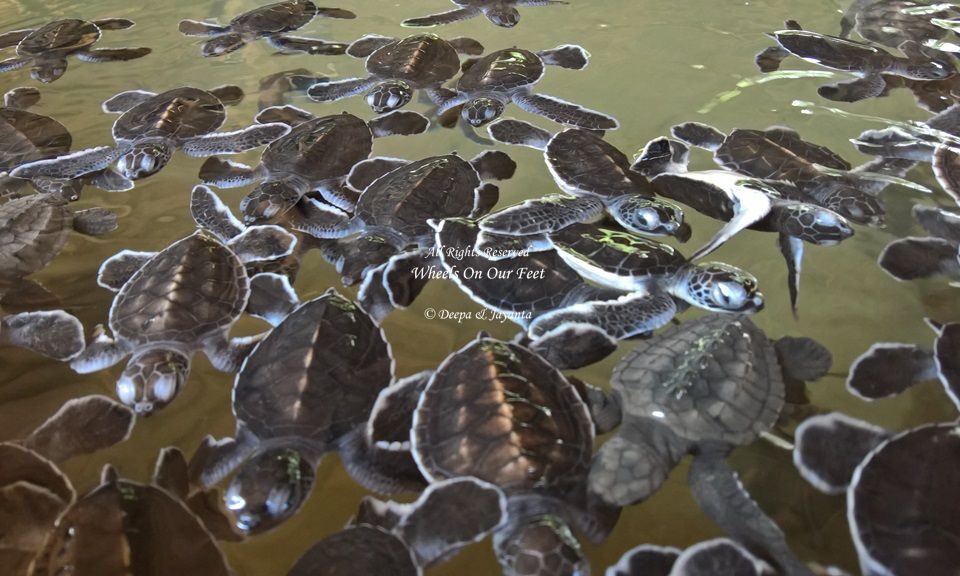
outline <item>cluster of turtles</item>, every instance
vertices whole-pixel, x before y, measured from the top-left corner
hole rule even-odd
[[[116,399],[93,395],[71,400],[39,427],[0,445],[0,572],[9,574],[233,574],[218,544],[256,537],[289,521],[311,496],[322,458],[334,451],[353,480],[379,496],[417,498],[408,503],[365,496],[347,527],[316,542],[287,572],[296,576],[348,574],[416,575],[489,537],[506,576],[575,576],[592,570],[581,542],[602,543],[614,530],[622,509],[649,500],[688,456],[690,490],[699,507],[727,536],[682,549],[640,544],[607,570],[608,576],[782,575],[844,574],[800,559],[725,460],[737,448],[761,440],[789,449],[800,474],[820,491],[846,495],[852,536],[864,574],[955,575],[960,564],[960,423],[932,423],[899,433],[836,413],[814,415],[786,439],[783,422],[833,362],[829,350],[806,336],[771,339],[750,318],[766,304],[755,277],[734,265],[700,260],[746,229],[775,233],[788,270],[788,299],[797,314],[804,244],[835,245],[853,236],[856,226],[883,227],[886,215],[881,193],[921,162],[929,162],[945,192],[960,204],[960,133],[956,65],[945,37],[960,26],[954,7],[909,0],[856,0],[844,14],[838,36],[808,32],[790,20],[755,61],[769,72],[791,55],[858,78],[819,89],[823,98],[853,102],[907,86],[933,118],[864,132],[853,143],[876,159],[860,166],[782,126],[724,131],[689,121],[646,143],[634,161],[603,138],[620,123],[608,114],[535,91],[548,66],[583,70],[591,55],[577,44],[535,51],[514,47],[489,52],[476,39],[419,32],[401,39],[369,34],[348,44],[292,35],[316,17],[355,19],[352,11],[293,0],[258,7],[222,23],[183,20],[179,32],[204,38],[202,56],[219,57],[262,38],[279,52],[363,58],[366,77],[331,79],[300,69],[274,73],[261,80],[259,113],[246,129],[222,131],[228,109],[246,96],[238,85],[124,91],[103,102],[103,112],[117,114],[110,144],[74,151],[65,126],[31,110],[42,98],[36,87],[10,89],[0,109],[0,298],[9,306],[19,298],[57,300],[31,277],[56,258],[72,233],[104,236],[119,226],[110,209],[72,209],[87,185],[119,193],[160,172],[177,151],[205,159],[189,198],[196,231],[152,252],[122,250],[99,265],[97,283],[116,294],[102,324],[88,330],[65,310],[29,310],[0,315],[0,341],[62,361],[82,375],[128,361],[116,381]],[[190,378],[192,358],[201,350],[217,370],[233,374],[234,437],[205,439],[190,458],[174,446],[161,451],[150,483],[135,482],[108,465],[97,488],[79,496],[60,465],[126,440],[136,421],[170,406]],[[479,305],[513,320],[521,330],[511,341],[481,333],[430,370],[400,378],[382,320],[413,303],[431,278],[447,278]],[[960,410],[960,324],[932,321],[933,346],[878,343],[852,365],[847,387],[864,400],[893,396],[922,381],[938,379]],[[64,74],[68,55],[89,62],[130,60],[149,55],[150,48],[93,49],[102,31],[131,28],[130,19],[64,20],[0,35],[0,47],[16,48],[0,72],[30,66],[33,79],[50,83]],[[462,126],[471,139],[540,150],[559,191],[502,208],[497,183],[512,179],[518,166],[505,151],[492,148],[468,160],[455,153],[406,160],[372,155],[377,138],[425,134],[433,123]],[[930,236],[897,239],[882,252],[879,266],[901,281],[940,275],[960,281],[960,211],[917,205],[913,214]],[[558,0],[453,0],[454,9],[404,21],[405,27],[433,27],[482,15],[500,27],[516,27],[523,7],[568,4]],[[303,253],[315,247],[357,293],[353,299],[332,288],[304,302],[293,287]],[[692,237],[683,212],[691,209],[722,222],[714,237],[687,256],[674,246]],[[635,339],[607,385],[595,386],[563,372],[601,361]],[[291,92],[322,103],[363,95],[373,117],[287,104]],[[244,316],[260,317],[270,328],[253,336],[234,337],[230,330]],[[502,115],[510,104],[558,124],[548,129]],[[689,170],[692,147],[711,151],[717,170]],[[214,189],[249,187],[235,214]],[[429,115],[403,109],[419,92],[435,106]],[[221,157],[263,148],[255,167]],[[692,305],[708,314],[676,318]]]

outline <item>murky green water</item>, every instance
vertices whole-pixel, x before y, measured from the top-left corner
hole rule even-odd
[[[816,101],[817,79],[781,80],[743,89],[739,95],[698,114],[715,96],[758,74],[752,56],[769,43],[761,32],[778,28],[787,16],[811,29],[836,32],[842,6],[830,1],[574,0],[572,6],[524,10],[522,23],[513,30],[499,29],[480,18],[442,28],[441,35],[477,37],[489,50],[517,45],[536,50],[564,43],[581,43],[593,56],[586,71],[550,70],[539,86],[544,91],[617,116],[623,127],[606,138],[631,154],[676,123],[695,119],[725,129],[785,124],[797,129],[807,139],[833,147],[856,163],[863,160],[846,141],[871,124],[821,113],[808,115],[790,104],[796,99]],[[817,411],[840,410],[894,429],[945,418],[953,412],[940,389],[930,383],[896,399],[867,404],[846,393],[842,379],[852,360],[876,341],[929,343],[933,336],[920,320],[925,316],[955,321],[958,312],[952,290],[941,283],[897,283],[874,264],[879,251],[892,238],[914,230],[909,208],[922,195],[894,187],[887,191],[888,230],[858,229],[856,237],[835,248],[808,248],[804,269],[800,319],[790,316],[785,269],[772,235],[745,232],[718,251],[714,258],[746,268],[759,278],[769,304],[756,320],[773,338],[785,334],[813,336],[834,352],[834,375],[810,386]],[[155,52],[135,62],[95,65],[72,60],[66,76],[43,88],[38,112],[56,117],[74,133],[76,148],[107,144],[114,116],[100,113],[100,103],[117,92],[135,88],[160,91],[183,85],[208,87],[234,82],[245,89],[249,98],[229,112],[227,130],[249,125],[255,112],[259,77],[299,66],[333,77],[360,74],[363,62],[345,57],[275,56],[267,44],[259,42],[223,59],[201,59],[198,43],[177,33],[178,20],[230,16],[255,6],[248,0],[137,2],[118,0],[1,0],[0,30],[28,27],[58,17],[129,17],[139,24],[132,30],[107,33],[99,46],[146,45]],[[53,290],[89,330],[106,319],[112,295],[95,284],[98,264],[122,248],[156,251],[193,230],[187,200],[202,161],[177,154],[162,174],[139,182],[132,192],[109,194],[87,187],[81,206],[106,206],[121,214],[119,230],[99,240],[73,235],[60,258],[34,277]],[[820,496],[798,476],[787,452],[762,443],[736,451],[733,462],[751,493],[784,529],[799,557],[854,570],[857,565],[846,527],[843,499]],[[95,484],[102,464],[114,462],[125,476],[146,481],[159,448],[176,444],[190,455],[204,434],[232,435],[234,422],[230,409],[231,376],[214,371],[204,358],[197,357],[188,385],[175,403],[157,416],[138,422],[132,439],[109,450],[69,462],[65,468],[81,493]],[[332,456],[322,463],[311,501],[296,518],[270,534],[224,548],[239,575],[283,574],[314,541],[343,527],[363,495]],[[68,398],[95,393],[111,395],[120,367],[83,377],[66,367],[18,350],[0,349],[0,439],[17,438],[40,422]],[[480,309],[451,283],[434,281],[411,309],[392,314],[385,324],[401,376],[432,367],[483,329],[507,339],[517,331],[513,325],[424,319],[425,307],[474,312]],[[597,574],[628,549],[643,542],[682,547],[720,534],[690,498],[683,466],[651,501],[627,510],[613,536],[601,547],[586,546]],[[338,4],[359,14],[354,21],[315,21],[299,33],[346,42],[364,34],[405,35],[400,20],[451,7],[443,0],[410,1],[346,0]],[[454,151],[470,157],[483,149],[457,131],[437,129],[423,136],[377,140],[374,154],[415,158]],[[556,190],[539,152],[514,148],[507,150],[521,165],[514,179],[502,184],[501,206]],[[897,90],[889,97],[846,106],[850,111],[900,119],[926,118],[907,91]],[[304,300],[340,283],[335,271],[314,252],[308,255],[295,285]],[[491,547],[480,544],[430,573],[454,575],[497,573]],[[369,118],[370,112],[359,98],[322,105],[297,95],[292,102],[320,115],[345,110]],[[712,236],[719,223],[689,213],[695,233],[687,253]],[[605,384],[619,354],[577,374],[592,383]],[[33,84],[24,70],[0,76],[1,90]],[[929,166],[921,166],[910,177],[935,188]],[[247,189],[232,189],[220,193],[235,209]],[[237,329],[249,334],[264,328],[257,321],[243,320]],[[714,166],[706,153],[695,154],[694,168]],[[236,159],[255,164],[259,151]],[[413,102],[408,109],[427,111],[425,104]],[[786,68],[806,68],[793,58]],[[525,118],[514,106],[507,115]]]

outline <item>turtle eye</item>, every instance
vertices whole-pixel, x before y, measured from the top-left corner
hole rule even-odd
[[[117,396],[122,403],[129,406],[133,406],[135,404],[137,395],[137,387],[134,381],[125,375],[122,375],[117,382],[116,387]]]
[[[746,303],[747,297],[746,290],[741,286],[737,284],[729,282],[718,282],[714,287],[712,291],[713,300],[722,308],[727,309],[736,309],[740,308]]]
[[[286,511],[290,509],[291,505],[291,490],[286,486],[272,488],[264,504],[267,514],[274,518],[283,516]]]

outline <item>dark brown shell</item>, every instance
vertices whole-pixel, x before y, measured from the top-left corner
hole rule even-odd
[[[199,230],[190,236],[174,243],[147,262],[124,285],[115,299],[110,314],[110,326],[117,337],[138,344],[154,342],[179,342],[196,345],[204,336],[228,329],[243,312],[249,296],[249,281],[243,264],[237,256],[210,233]]]
[[[260,36],[269,36],[299,29],[311,21],[317,15],[317,8],[314,2],[299,0],[269,4],[243,13],[233,18],[230,22],[230,26],[234,31],[251,33]]]
[[[764,131],[748,129],[736,129],[729,134],[715,154],[716,161],[721,165],[754,177],[763,179],[784,180],[792,182],[806,182],[821,176],[812,164],[792,151],[770,140]]]
[[[594,434],[589,412],[574,388],[558,370],[537,355],[518,345],[482,336],[446,359],[431,379],[418,405],[412,434],[414,454],[422,473],[431,481],[462,476],[474,476],[508,490],[518,491],[578,483],[589,468]]]
[[[51,22],[35,30],[22,40],[17,47],[18,54],[22,56],[37,56],[57,52],[68,53],[83,49],[91,45],[99,39],[101,34],[100,29],[91,22],[75,19],[64,19]]]
[[[174,138],[180,141],[213,132],[223,124],[226,114],[223,103],[213,94],[204,90],[190,87],[182,87],[156,95],[126,111],[113,125],[113,134],[116,140],[135,140],[154,137],[165,138]]]
[[[72,228],[72,217],[64,205],[52,201],[40,193],[8,201],[0,206],[0,281],[24,277],[45,267],[61,250],[66,242],[68,233]]]
[[[286,135],[270,144],[263,152],[262,162],[270,171],[272,177],[280,179],[287,175],[314,183],[346,177],[354,165],[368,157],[372,151],[373,137],[365,121],[347,113],[318,118],[299,124]]]
[[[544,72],[544,65],[539,56],[527,50],[516,48],[510,48],[491,53],[479,60],[462,75],[457,85],[458,91],[466,93],[489,92],[507,92],[534,84],[539,81]]]
[[[0,171],[9,171],[22,164],[36,160],[49,158],[67,153],[72,143],[72,137],[64,126],[52,118],[16,108],[2,107],[0,111]]]
[[[382,47],[370,55],[366,61],[366,69],[372,75],[380,78],[402,80],[417,88],[441,84],[453,77],[459,72],[460,62],[456,51],[450,43],[433,34],[419,34],[402,39]]]
[[[421,572],[416,565],[411,551],[399,538],[379,528],[362,525],[348,528],[324,538],[307,551],[288,572],[288,576],[327,576],[380,574],[394,576],[419,576]]]
[[[568,129],[559,133],[550,140],[545,151],[545,156],[553,174],[566,185],[581,191],[611,198],[625,194],[636,193],[652,196],[652,191],[644,177],[630,169],[631,162],[621,151],[595,134],[581,129]]]

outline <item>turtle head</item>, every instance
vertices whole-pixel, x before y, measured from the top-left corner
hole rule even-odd
[[[786,206],[782,212],[779,230],[788,235],[816,245],[834,245],[852,236],[854,232],[848,221],[836,212],[814,205],[802,203]]]
[[[190,369],[190,357],[176,351],[163,349],[151,349],[133,355],[116,384],[118,398],[125,404],[133,408],[138,415],[146,416],[164,407],[174,399],[186,380]]]
[[[35,63],[31,70],[31,76],[33,79],[43,83],[50,83],[60,78],[65,72],[67,67],[67,63],[65,59],[38,59]]]
[[[508,5],[504,2],[488,10],[486,15],[491,22],[498,26],[507,28],[511,28],[517,25],[520,19],[520,14],[516,8]]]
[[[757,279],[746,271],[724,263],[709,262],[700,265],[690,266],[686,274],[682,278],[676,296],[695,306],[714,312],[752,313],[761,310],[764,305],[763,295],[759,292]]]
[[[950,61],[942,57],[942,52],[926,47],[915,41],[909,40],[902,43],[899,48],[908,59],[903,66],[903,75],[909,78],[919,80],[941,80],[951,77],[956,71]]]
[[[310,462],[295,450],[286,448],[266,450],[244,464],[230,483],[224,495],[224,502],[232,514],[236,527],[248,534],[259,534],[270,530],[284,522],[299,510],[309,494],[314,481],[314,471]]]
[[[471,100],[464,104],[461,113],[462,118],[474,127],[480,127],[498,118],[503,113],[504,107],[503,102],[489,97],[479,97]]]
[[[373,111],[379,114],[396,110],[401,108],[407,104],[412,98],[413,94],[413,90],[411,86],[405,82],[401,81],[393,81],[383,83],[377,86],[368,93],[366,97],[366,101]]]
[[[687,228],[684,224],[684,213],[682,209],[672,203],[656,198],[630,194],[623,196],[614,200],[608,205],[608,209],[617,221],[627,229],[637,233],[670,236],[680,236],[682,241]]]
[[[154,174],[164,167],[169,161],[173,152],[167,144],[156,142],[135,144],[128,152],[120,157],[117,167],[123,176],[131,180],[143,178]]]
[[[71,202],[79,200],[84,183],[81,179],[66,180],[42,178],[35,178],[30,181],[36,189],[55,198],[60,198],[66,201]]]
[[[869,225],[882,226],[884,222],[885,210],[880,200],[855,188],[847,186],[841,186],[831,191],[822,198],[820,205],[856,223]]]

